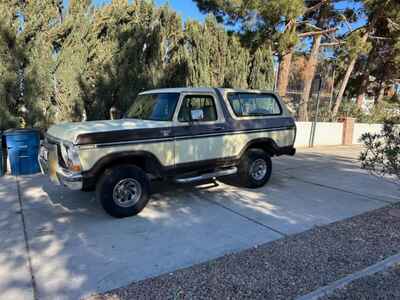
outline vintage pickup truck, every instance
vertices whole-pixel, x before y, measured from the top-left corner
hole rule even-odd
[[[282,155],[295,155],[294,145],[296,134],[295,122],[284,105],[274,93],[261,91],[208,88],[176,88],[147,91],[138,95],[122,119],[116,120],[61,124],[50,127],[43,142],[39,156],[42,173],[48,175],[55,183],[65,185],[71,189],[88,191],[96,190],[98,198],[106,212],[115,217],[125,217],[138,214],[147,205],[149,198],[151,181],[157,179],[172,180],[179,183],[186,183],[236,174],[243,185],[250,188],[260,187],[267,183],[271,175],[272,167],[271,157]]]

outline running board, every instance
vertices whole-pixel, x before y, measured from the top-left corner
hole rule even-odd
[[[201,175],[193,177],[181,178],[174,179],[178,183],[188,183],[205,180],[214,178],[232,175],[236,174],[238,171],[237,167],[233,167],[231,168],[222,170],[211,173],[208,173]]]

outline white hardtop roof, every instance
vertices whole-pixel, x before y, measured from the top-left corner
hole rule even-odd
[[[203,87],[195,88],[185,88],[181,87],[183,88],[168,88],[151,90],[140,93],[140,94],[144,94],[163,93],[182,93],[186,92],[205,93],[210,93],[214,92],[214,89],[212,88],[201,88]]]
[[[146,94],[167,93],[214,93],[216,89],[207,87],[201,87],[185,88],[181,87],[183,88],[172,88],[158,89],[146,91],[140,93],[141,95]],[[267,92],[269,93],[273,93],[273,91],[261,90],[253,90],[241,89],[221,88],[217,88],[223,95],[227,92],[233,92],[254,93],[263,93]]]

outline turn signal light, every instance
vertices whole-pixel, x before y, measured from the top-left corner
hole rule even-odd
[[[71,171],[76,172],[80,172],[81,170],[81,166],[77,165],[72,165],[69,167]]]

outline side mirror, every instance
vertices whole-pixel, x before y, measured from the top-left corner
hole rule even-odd
[[[204,118],[204,114],[203,110],[199,109],[193,109],[195,110],[191,110],[191,121],[202,121]]]

